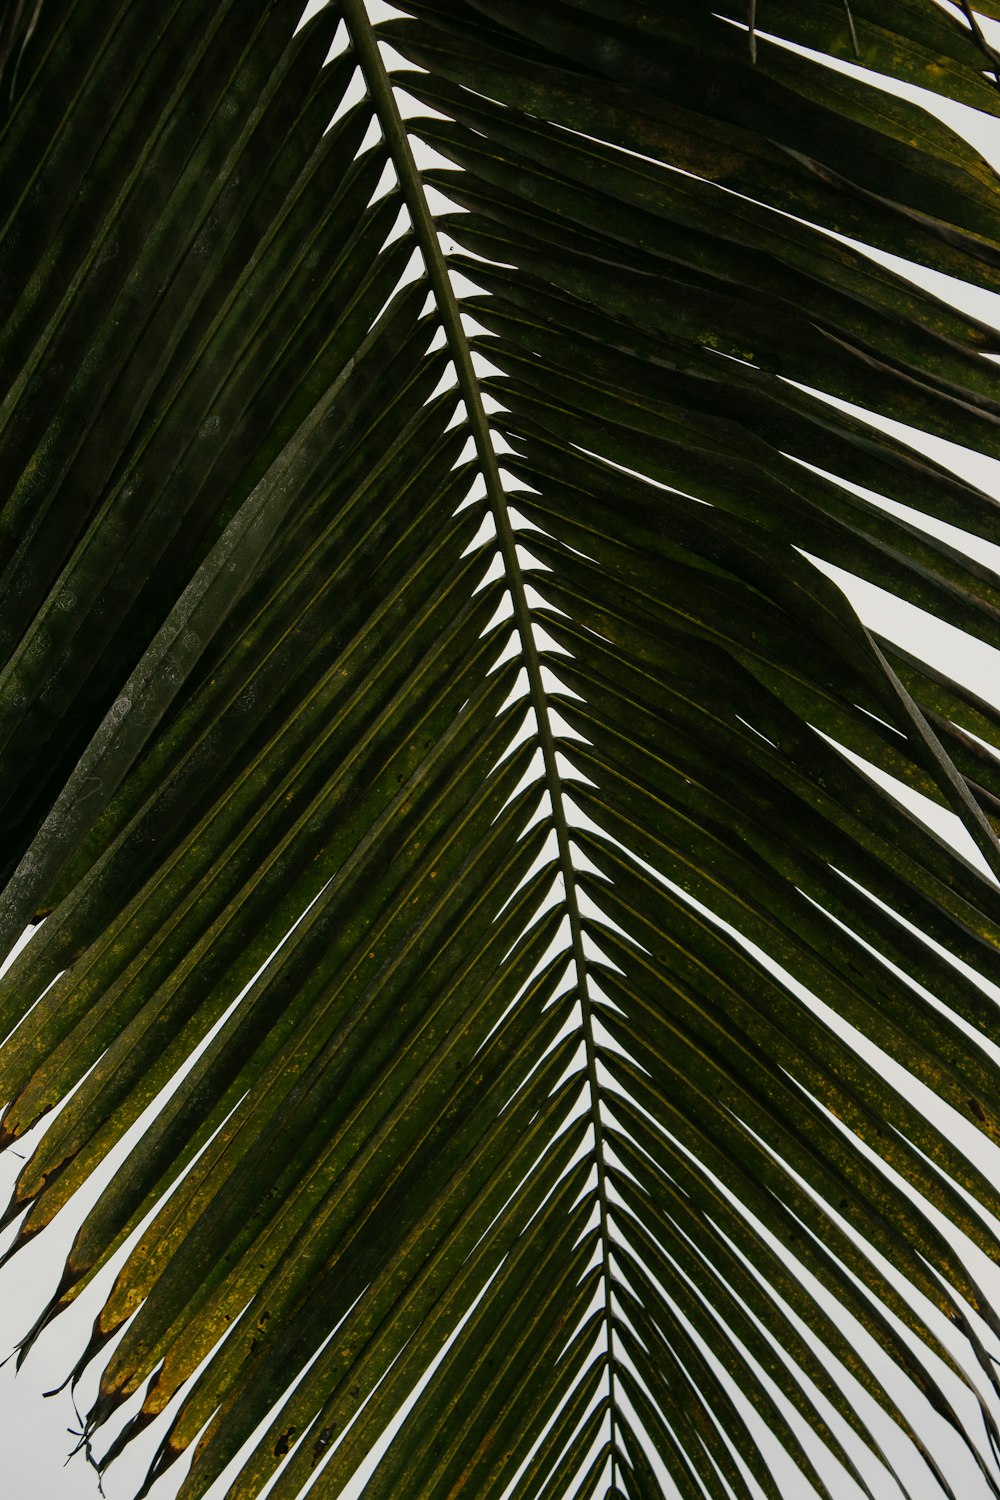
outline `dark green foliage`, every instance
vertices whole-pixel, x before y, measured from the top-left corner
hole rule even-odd
[[[749,47],[744,6],[688,0],[414,0],[376,30],[362,0],[330,4],[294,36],[298,0],[8,1],[0,30],[3,404],[0,515],[0,913],[6,945],[46,918],[0,982],[0,1094],[6,1145],[62,1105],[22,1172],[7,1217],[18,1249],[44,1228],[155,1100],[159,1110],[87,1214],[42,1327],[72,1302],[145,1220],[75,1373],[114,1343],[85,1434],[108,1462],[173,1401],[146,1487],[197,1446],[179,1494],[196,1500],[243,1454],[227,1495],[280,1497],[338,1495],[402,1413],[362,1492],[375,1497],[738,1497],[879,1495],[894,1471],[913,1495],[1000,1495],[1000,1319],[970,1248],[1000,1262],[998,1174],[984,1165],[1000,1138],[995,999],[1000,923],[1000,713],[962,684],[864,625],[815,557],[1000,648],[1000,579],[934,526],[1000,543],[997,501],[837,401],[1000,458],[999,337],[847,240],[1000,291],[997,179],[975,151],[918,105],[774,43],[771,33],[998,114],[987,38],[930,0],[759,0]],[[843,750],[959,817],[981,858],[957,854]],[[985,1138],[974,1160],[950,1127],[957,1114]]]

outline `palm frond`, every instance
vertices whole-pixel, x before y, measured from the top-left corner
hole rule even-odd
[[[377,26],[363,0],[326,4],[299,32],[293,3],[9,3],[0,32],[4,499],[0,513],[4,944],[36,930],[0,979],[0,1087],[5,1145],[45,1124],[6,1211],[12,1256],[67,1210],[82,1221],[60,1283],[18,1353],[126,1254],[71,1376],[101,1369],[82,1439],[103,1470],[154,1422],[160,1437],[141,1495],[167,1474],[180,1496],[496,1497],[820,1497],[1000,1493],[1000,1308],[988,1278],[1000,1258],[995,974],[1000,934],[1000,711],[905,642],[867,627],[831,575],[852,574],[990,647],[1000,647],[1000,577],[965,542],[1000,542],[998,502],[881,420],[1000,458],[999,334],[929,292],[915,267],[1000,291],[996,175],[969,145],[879,75],[997,115],[995,56],[977,17],[926,0],[729,4],[585,0],[409,0]],[[971,842],[963,854],[908,808],[911,792],[956,815]],[[114,1151],[121,1163],[96,1197],[87,1184]]]

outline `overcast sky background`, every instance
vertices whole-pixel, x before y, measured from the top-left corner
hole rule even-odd
[[[97,1493],[96,1475],[80,1457],[63,1466],[74,1440],[66,1429],[77,1425],[69,1393],[44,1401],[42,1392],[63,1380],[86,1339],[99,1301],[110,1287],[120,1256],[70,1312],[47,1330],[15,1380],[12,1359],[0,1371],[0,1434],[4,1439],[3,1490],[13,1500],[92,1500]],[[902,643],[992,701],[1000,703],[1000,654],[875,588],[828,568],[846,589],[866,623]],[[70,1212],[35,1245],[0,1271],[0,1359],[22,1336],[57,1280],[62,1261],[89,1203],[70,1204]],[[925,437],[889,423],[891,429],[1000,499],[1000,464],[938,439]],[[934,109],[965,135],[1000,169],[1000,123],[962,106],[934,100]],[[950,278],[913,270],[913,276],[976,317],[1000,327],[1000,296],[952,282]],[[159,1436],[155,1431],[109,1471],[104,1484],[108,1500],[122,1500],[133,1494]],[[982,860],[957,819],[913,793],[898,788],[905,799],[979,864]],[[1000,549],[944,526],[933,526],[938,533],[1000,571]],[[12,1152],[0,1160],[0,1193],[4,1198],[20,1164]],[[170,1500],[182,1475],[178,1472],[152,1490],[153,1500]],[[77,1396],[84,1411],[97,1386],[90,1374]],[[803,1481],[789,1479],[788,1500],[797,1500],[809,1490]],[[891,256],[879,258],[909,275],[910,269]],[[933,523],[895,507],[924,526]],[[1000,1276],[994,1274],[993,1285],[1000,1303]],[[992,33],[1000,46],[1000,25],[993,23]],[[210,1500],[224,1494],[224,1486],[215,1487]],[[913,1500],[924,1500],[918,1487]]]

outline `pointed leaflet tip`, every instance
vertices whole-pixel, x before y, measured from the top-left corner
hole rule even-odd
[[[855,58],[860,58],[860,50],[853,17],[850,6],[849,0],[843,0],[845,12],[850,33],[852,47]]]

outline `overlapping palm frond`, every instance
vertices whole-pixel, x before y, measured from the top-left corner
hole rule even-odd
[[[1000,541],[997,501],[868,419],[870,413],[1000,458],[999,338],[862,247],[1000,291],[997,179],[974,151],[923,109],[803,47],[998,114],[994,53],[976,18],[926,0],[760,0],[750,26],[742,0],[410,0],[378,27],[363,0],[327,4],[297,34],[298,0],[17,2],[4,11],[2,538],[3,937],[35,933],[0,980],[0,1089],[5,1144],[49,1119],[5,1218],[20,1251],[66,1206],[89,1202],[60,1284],[20,1351],[130,1245],[74,1374],[103,1360],[100,1392],[83,1431],[104,1467],[158,1417],[163,1433],[144,1488],[185,1468],[181,1496],[545,1497],[722,1500],[888,1493],[1000,1496],[1000,1310],[987,1277],[999,1259],[997,1006],[989,988],[1000,941],[1000,712],[911,649],[867,629],[823,568],[844,569],[991,646],[1000,646],[1000,577],[945,535]],[[979,850],[959,854],[884,788],[898,783],[957,815]],[[92,1173],[127,1137],[128,1151],[96,1202],[85,1198]]]

